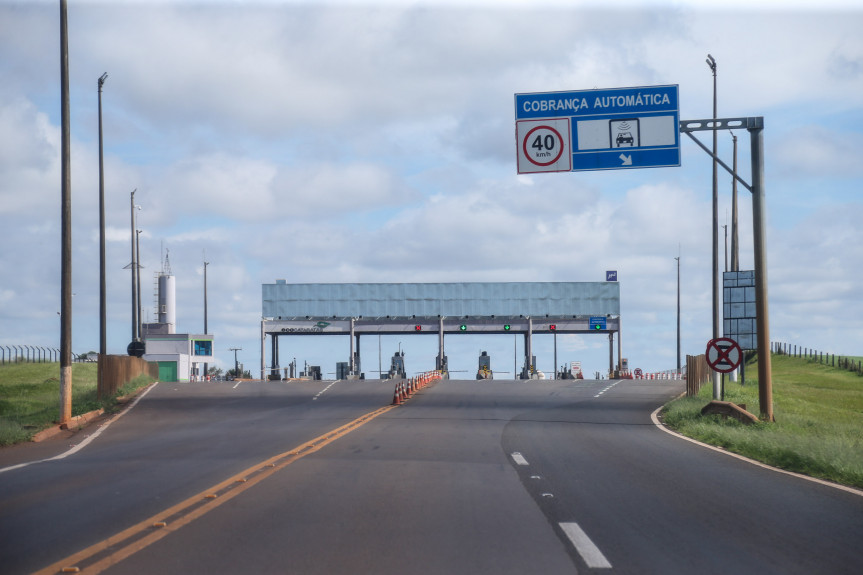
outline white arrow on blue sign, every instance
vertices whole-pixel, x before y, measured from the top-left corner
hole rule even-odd
[[[515,94],[515,108],[518,174],[554,171],[577,171],[680,166],[678,85],[655,86],[577,91]]]

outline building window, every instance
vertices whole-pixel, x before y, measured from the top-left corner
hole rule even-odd
[[[194,340],[194,356],[212,356],[212,340]]]

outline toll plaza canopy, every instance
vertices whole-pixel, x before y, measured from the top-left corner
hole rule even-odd
[[[273,284],[262,284],[262,317],[275,319],[312,318],[405,318],[422,317],[429,318],[467,316],[489,317],[494,316],[572,317],[577,316],[617,316],[620,312],[620,291],[618,282],[590,282],[434,283],[290,284],[282,279]]]
[[[538,333],[603,333],[609,336],[609,370],[613,370],[613,334],[618,333],[618,359],[622,356],[620,329],[620,284],[616,282],[520,282],[400,283],[290,284],[281,279],[272,284],[262,284],[261,373],[264,378],[266,337],[271,336],[271,377],[277,377],[279,369],[279,337],[291,335],[351,335],[347,373],[354,376],[359,370],[360,335],[376,334],[437,333],[439,338],[437,368],[446,372],[446,357],[444,351],[444,333],[525,334],[525,366],[533,366],[531,336]]]

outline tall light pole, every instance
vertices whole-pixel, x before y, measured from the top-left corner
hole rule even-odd
[[[138,263],[136,255],[137,236],[136,207],[134,200],[136,189],[131,192],[131,261],[130,268],[132,273],[131,278],[132,310],[132,342],[139,342],[138,298],[137,285]]]
[[[204,266],[204,335],[208,334],[207,315],[207,267],[209,262],[205,261],[203,262]],[[206,381],[208,374],[209,369],[208,367],[208,363],[204,362],[204,371],[203,375]]]
[[[713,340],[720,337],[720,312],[718,270],[718,226],[718,164],[716,159],[717,149],[717,81],[716,77],[717,71],[717,65],[714,58],[708,53],[706,61],[712,72],[713,78],[713,144],[712,151],[713,155],[712,178],[712,248],[712,306],[713,328]],[[719,372],[713,371],[713,399],[720,400],[722,393]]]
[[[61,424],[66,423],[71,419],[72,389],[72,269],[71,222],[70,122],[69,65],[67,21],[67,0],[60,0],[61,93],[61,311],[60,340],[61,344],[60,361],[60,395],[59,418]]]
[[[677,363],[677,374],[681,374],[681,354],[680,331],[680,256],[674,258],[677,262],[677,343],[676,347]]]
[[[105,206],[104,183],[103,144],[102,113],[102,87],[109,74],[105,73],[98,78],[98,111],[99,165],[99,190],[100,254],[100,345],[99,352],[101,356],[107,354],[106,331],[106,265],[105,234]],[[101,391],[101,380],[98,387]]]
[[[141,287],[140,270],[142,266],[140,264],[140,235],[143,230],[136,229],[135,239],[136,261],[136,294],[137,316],[137,328],[138,340],[142,339],[143,334],[142,329]],[[141,209],[139,205],[138,207],[139,211]]]
[[[203,262],[204,268],[204,335],[208,334],[208,323],[207,318],[208,314],[207,291],[207,267],[209,264],[209,262],[205,261]]]

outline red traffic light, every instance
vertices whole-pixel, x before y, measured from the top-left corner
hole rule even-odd
[[[556,324],[551,324],[550,323],[549,328],[551,331],[555,331],[556,329]]]
[[[422,326],[420,325],[415,325],[415,331],[420,331],[422,330]]]

